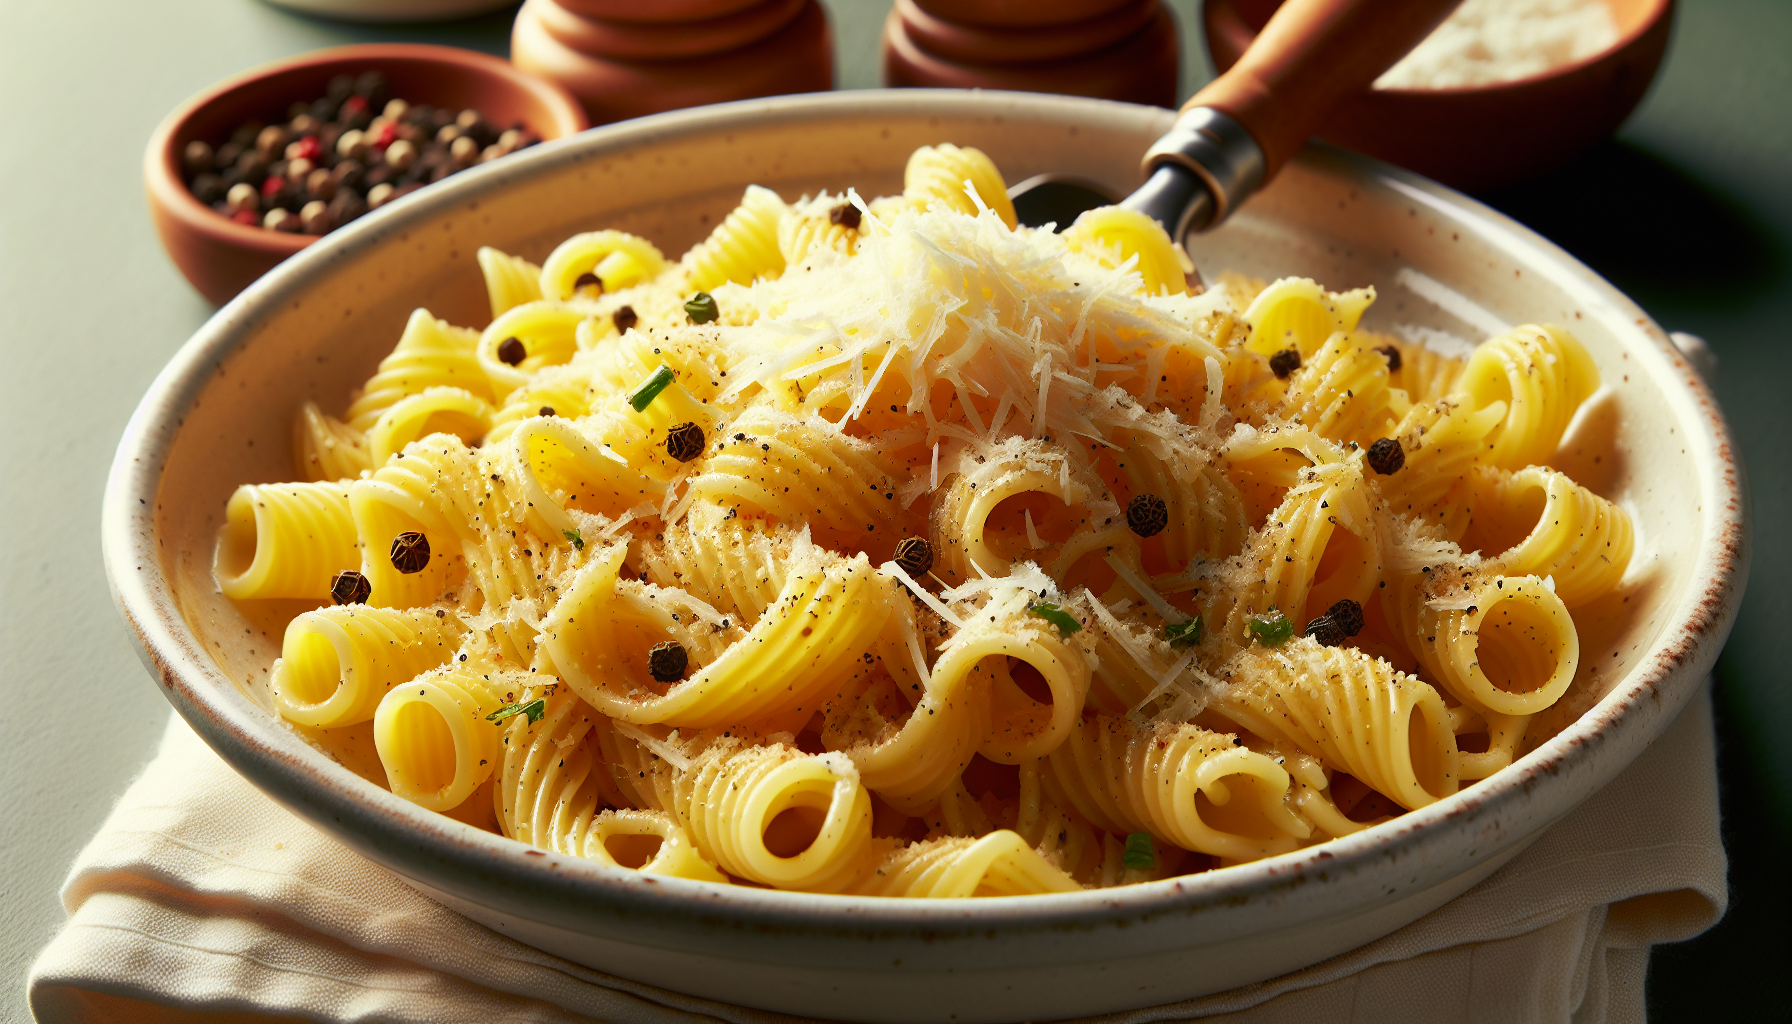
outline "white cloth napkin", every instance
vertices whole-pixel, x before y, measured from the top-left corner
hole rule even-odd
[[[179,718],[172,718],[158,753],[75,863],[61,895],[71,918],[32,968],[29,999],[39,1021],[195,1022],[199,1021],[590,1022],[662,1024],[714,1021],[766,1024],[797,1019],[688,997],[587,969],[520,944],[434,903],[273,803],[229,769]],[[1726,908],[1725,858],[1720,841],[1708,687],[1653,746],[1609,786],[1483,883],[1423,919],[1362,948],[1282,978],[1199,999],[1099,1018],[1114,1023],[1197,1019],[1248,1022],[1619,1022],[1644,1020],[1643,983],[1651,944],[1689,939],[1716,922]]]

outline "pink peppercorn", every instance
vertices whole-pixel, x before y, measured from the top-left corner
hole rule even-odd
[[[279,176],[269,176],[262,182],[261,193],[264,198],[271,198],[278,194],[286,185],[286,178]]]
[[[386,122],[366,133],[369,142],[376,148],[383,150],[397,138],[397,126],[391,122]]]
[[[320,141],[315,135],[304,137],[288,146],[285,153],[286,158],[290,161],[296,159],[305,159],[315,161],[322,152],[322,146]]]
[[[259,226],[261,222],[261,217],[255,210],[241,209],[231,215],[231,219],[237,223],[252,226]]]

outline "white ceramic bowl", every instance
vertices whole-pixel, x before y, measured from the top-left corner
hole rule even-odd
[[[483,243],[540,260],[564,235],[605,225],[641,233],[673,253],[703,237],[752,181],[795,195],[853,184],[866,196],[897,191],[909,151],[943,139],[984,148],[1014,181],[1045,171],[1068,172],[1124,191],[1138,181],[1137,158],[1173,116],[1156,108],[1029,94],[903,91],[790,97],[679,112],[602,128],[457,177],[368,217],[287,261],[216,314],[162,372],[128,426],[108,483],[103,526],[107,567],[115,594],[170,702],[227,761],[275,799],[424,892],[503,932],[586,965],[673,990],[786,1012],[853,1020],[1043,1020],[1143,1006],[1220,990],[1306,966],[1395,930],[1480,881],[1624,768],[1673,718],[1710,668],[1730,628],[1747,574],[1745,496],[1730,436],[1709,390],[1641,309],[1547,241],[1463,196],[1386,166],[1334,150],[1309,151],[1224,228],[1192,242],[1203,268],[1311,275],[1335,287],[1376,285],[1371,326],[1416,325],[1478,338],[1489,320],[1564,322],[1587,344],[1610,388],[1578,421],[1562,466],[1627,506],[1640,529],[1640,589],[1583,634],[1582,675],[1545,726],[1560,731],[1513,767],[1440,803],[1321,847],[1187,878],[1082,894],[975,901],[898,901],[788,893],[641,877],[533,849],[410,805],[361,777],[372,747],[350,743],[327,757],[270,714],[265,677],[291,606],[238,609],[218,594],[209,574],[213,535],[235,485],[289,479],[288,420],[305,397],[337,407],[395,342],[408,311],[421,304],[457,323],[482,324],[488,315],[473,252]]]

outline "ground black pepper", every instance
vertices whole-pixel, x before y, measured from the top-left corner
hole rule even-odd
[[[1390,344],[1376,350],[1386,357],[1389,373],[1398,372],[1403,365],[1401,352],[1397,346]]]
[[[527,356],[527,350],[521,341],[513,336],[507,338],[498,345],[496,353],[499,359],[509,365],[514,366],[519,365]]]
[[[639,320],[638,314],[631,306],[625,305],[618,308],[613,314],[612,318],[618,333],[624,333],[636,326]]]

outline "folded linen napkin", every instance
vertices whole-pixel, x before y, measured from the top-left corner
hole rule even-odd
[[[796,1022],[797,1018],[689,997],[604,974],[537,951],[441,907],[279,807],[235,774],[176,716],[156,756],[75,863],[61,895],[71,918],[32,968],[29,999],[40,1022],[367,1021],[606,1022],[632,1024]],[[1643,983],[1651,944],[1688,939],[1714,924],[1726,907],[1726,863],[1719,837],[1709,688],[1615,781],[1496,873],[1444,907],[1381,940],[1299,972],[1212,996],[1097,1019],[1110,1024],[1198,1019],[1250,1024],[1277,1022],[1611,1022],[1644,1020]]]

